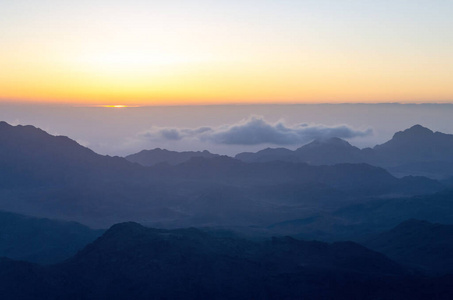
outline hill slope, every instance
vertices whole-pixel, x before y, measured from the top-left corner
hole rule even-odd
[[[390,230],[382,233],[372,238],[368,239],[364,242],[370,248],[383,253],[401,263],[407,264],[428,270],[434,272],[449,273],[453,274],[453,225],[445,225],[412,219],[402,223]]]
[[[0,261],[0,294],[3,298],[42,299],[159,299],[167,298],[202,299],[290,299],[299,298],[322,299],[428,299],[435,295],[440,299],[446,299],[453,295],[453,288],[449,283],[450,277],[434,278],[409,275],[405,269],[382,255],[350,242],[330,244],[300,241],[289,238],[279,238],[263,242],[253,242],[236,238],[223,238],[205,233],[195,229],[163,230],[145,228],[135,223],[126,223],[113,226],[100,238],[66,262],[46,268],[24,263],[5,260]]]
[[[104,232],[101,230],[93,230],[78,223],[36,218],[0,211],[0,257],[7,257],[12,259],[29,261],[44,264],[48,264],[60,262],[70,257],[89,243],[93,241]]]

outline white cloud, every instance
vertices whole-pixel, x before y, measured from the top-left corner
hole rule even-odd
[[[370,136],[373,132],[372,129],[360,130],[355,129],[347,125],[340,125],[330,126],[319,124],[308,124],[304,123],[291,126],[285,124],[284,122],[270,123],[266,121],[261,117],[251,117],[238,123],[216,127],[182,128],[173,128],[155,127],[141,134],[142,136],[152,140],[176,140],[191,139],[218,144],[231,145],[256,145],[263,144],[286,145],[294,145],[303,144],[315,139],[321,139],[333,137],[337,137],[346,139],[350,138]]]

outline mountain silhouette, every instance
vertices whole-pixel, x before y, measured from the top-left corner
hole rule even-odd
[[[342,139],[333,137],[335,138],[317,139],[293,151],[283,148],[268,148],[254,153],[246,152],[238,154],[234,157],[245,162],[263,162],[278,161],[303,162],[315,165],[330,165],[340,163],[361,163],[366,161],[362,157],[361,150],[358,148],[351,145],[346,141]]]
[[[130,172],[138,168],[123,158],[117,157],[102,156],[64,136],[53,136],[40,129],[33,126],[12,126],[4,122],[0,122],[0,186],[21,186],[46,184],[44,185],[68,183],[76,181],[86,181],[101,177],[106,178],[113,178],[117,174],[123,172]]]
[[[294,153],[294,152],[288,149],[284,148],[266,148],[255,153],[251,152],[243,152],[236,155],[235,158],[242,161],[247,162],[261,162],[280,161],[299,162],[298,157]]]
[[[396,133],[391,140],[383,144],[375,146],[374,149],[377,153],[380,159],[385,160],[389,164],[401,164],[409,162],[434,161],[453,161],[453,135],[438,132],[434,132],[420,125],[416,125],[408,129]]]
[[[125,157],[128,161],[132,162],[137,163],[144,166],[152,166],[161,163],[167,163],[171,165],[179,164],[187,161],[194,157],[199,157],[210,158],[218,156],[217,154],[213,154],[206,150],[202,151],[187,151],[181,152],[171,151],[164,149],[156,148],[151,150],[143,150],[137,153],[129,155]]]
[[[192,228],[172,230],[146,228],[136,223],[129,222],[115,225],[72,258],[55,266],[41,267],[29,263],[12,261],[4,259],[0,260],[0,294],[1,298],[30,299],[195,299],[248,299],[252,298],[267,299],[290,299],[299,298],[322,299],[408,299],[428,299],[435,295],[440,299],[448,299],[452,294],[451,277],[431,277],[411,275],[409,270],[384,256],[352,242],[327,243],[297,240],[289,237],[283,237],[262,241],[254,241],[233,237],[222,237]]]
[[[365,163],[386,168],[394,174],[399,176],[416,175],[426,175],[438,179],[453,176],[453,135],[433,131],[420,125],[415,125],[408,129],[395,133],[391,140],[371,148],[360,149],[339,138],[333,138],[325,140],[316,140],[293,151],[283,148],[262,150],[255,153],[238,153],[236,158],[246,162],[290,161],[297,162],[304,162],[315,165],[329,165],[341,163]]]
[[[289,162],[247,163],[225,156],[216,156],[211,158],[195,157],[177,165],[161,164],[145,167],[122,158],[99,155],[66,137],[54,136],[32,126],[11,126],[3,122],[0,126],[0,166],[0,209],[39,217],[60,218],[76,221],[98,228],[104,228],[116,223],[129,220],[144,222],[149,225],[184,226],[247,225],[263,225],[296,218],[310,210],[325,209],[336,209],[343,205],[355,203],[364,197],[394,195],[412,195],[429,193],[441,190],[443,186],[438,182],[424,178],[395,178],[383,169],[365,164],[341,164],[329,166],[315,166],[302,163]]]
[[[323,140],[316,140],[295,150],[295,154],[299,157],[301,161],[305,161],[308,163],[316,165],[326,164],[328,165],[340,163],[362,163],[366,161],[363,156],[359,148],[353,146],[344,140],[339,138],[330,138]]]

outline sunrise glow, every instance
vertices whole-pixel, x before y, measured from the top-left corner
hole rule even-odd
[[[101,107],[112,108],[125,108],[130,106],[122,105],[104,105]]]
[[[451,80],[453,65],[453,45],[447,36],[453,27],[453,3],[434,1],[426,5],[409,3],[405,1],[341,2],[332,0],[268,2],[248,1],[237,3],[222,1],[203,3],[187,1],[177,6],[158,1],[153,2],[135,1],[129,4],[118,1],[77,2],[69,5],[59,1],[39,1],[32,3],[22,0],[0,4],[0,99],[8,101],[50,102],[95,105],[102,103],[123,103],[127,105],[169,105],[192,104],[384,102],[449,102],[453,100],[453,87]]]

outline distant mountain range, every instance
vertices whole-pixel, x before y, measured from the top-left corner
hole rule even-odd
[[[432,131],[420,125],[416,125],[408,129],[395,133],[392,139],[385,143],[371,148],[360,149],[339,138],[333,138],[322,140],[316,140],[293,151],[283,148],[265,149],[255,153],[246,152],[237,154],[235,158],[247,162],[260,162],[279,161],[304,162],[314,165],[329,165],[341,163],[365,163],[386,168],[395,175],[403,176],[408,175],[423,175],[438,179],[453,176],[453,135]]]
[[[121,221],[134,220],[157,226],[170,226],[263,225],[296,218],[318,210],[332,210],[348,204],[362,202],[364,197],[382,197],[392,195],[412,195],[436,192],[444,188],[439,182],[419,177],[395,178],[383,169],[365,164],[341,164],[330,166],[314,166],[304,163],[284,162],[278,161],[252,164],[224,156],[216,156],[211,158],[197,157],[176,165],[162,164],[145,167],[122,158],[99,155],[66,137],[54,136],[32,126],[12,126],[2,121],[0,128],[0,209],[34,216],[67,219],[98,227],[105,227]]]
[[[433,131],[420,125],[415,125],[411,128],[395,133],[392,139],[383,144],[370,148],[360,149],[337,137],[322,139],[317,139],[293,151],[285,148],[269,148],[256,152],[245,152],[237,154],[234,158],[246,162],[255,162],[260,163],[265,162],[280,161],[300,163],[307,163],[311,165],[331,165],[345,163],[365,163],[385,168],[394,175],[400,177],[412,175],[429,177],[435,179],[446,179],[453,176],[453,135]],[[189,151],[185,152],[178,152],[157,148],[152,150],[144,150],[138,153],[126,156],[126,159],[144,166],[151,166],[161,163],[176,165],[197,157],[211,158],[219,156],[206,151],[198,152]]]
[[[361,150],[338,138],[313,142],[297,150],[273,149],[240,156],[261,159],[247,162],[206,152],[177,153],[164,150],[145,151],[141,161],[100,155],[66,137],[54,136],[32,126],[13,126],[0,121],[0,208],[8,212],[0,212],[0,255],[9,258],[0,258],[0,299],[301,299],[451,299],[453,294],[453,247],[452,240],[453,190],[448,189],[448,179],[442,182],[424,177],[409,176],[397,178],[378,165],[382,164],[391,170],[420,167],[426,172],[428,166],[438,175],[438,168],[450,166],[450,136],[416,126],[396,134],[392,140],[375,148]],[[39,218],[35,216],[78,221],[98,228],[129,220],[166,229],[148,228],[133,222],[117,224],[106,231],[91,229],[80,224]],[[28,217],[10,212],[20,212],[34,217]],[[307,241],[313,239],[336,242]]]
[[[360,149],[337,137],[315,140],[293,151],[285,148],[269,148],[256,152],[245,152],[237,154],[234,158],[246,162],[265,162],[280,161],[301,163],[307,163],[311,165],[331,165],[343,163],[365,163],[385,168],[396,176],[400,177],[412,175],[429,177],[435,179],[446,179],[453,176],[453,135],[433,131],[420,125],[415,125],[410,128],[396,133],[391,140],[383,144],[370,148]],[[144,150],[138,153],[126,156],[127,160],[146,166],[150,166],[162,163],[174,165],[186,162],[192,158],[201,157],[210,158],[219,156],[206,151],[192,152],[194,151],[178,152],[158,148],[151,150]]]
[[[259,242],[233,237],[223,237],[206,233],[196,229],[163,230],[146,228],[136,223],[116,224],[94,242],[86,247],[71,259],[57,265],[44,267],[29,263],[0,259],[0,298],[5,299],[173,299],[351,299],[447,299],[453,295],[452,276],[430,277],[423,275],[411,275],[411,270],[402,266],[383,255],[351,242],[345,242],[329,244],[313,241],[309,242],[286,237]]]

